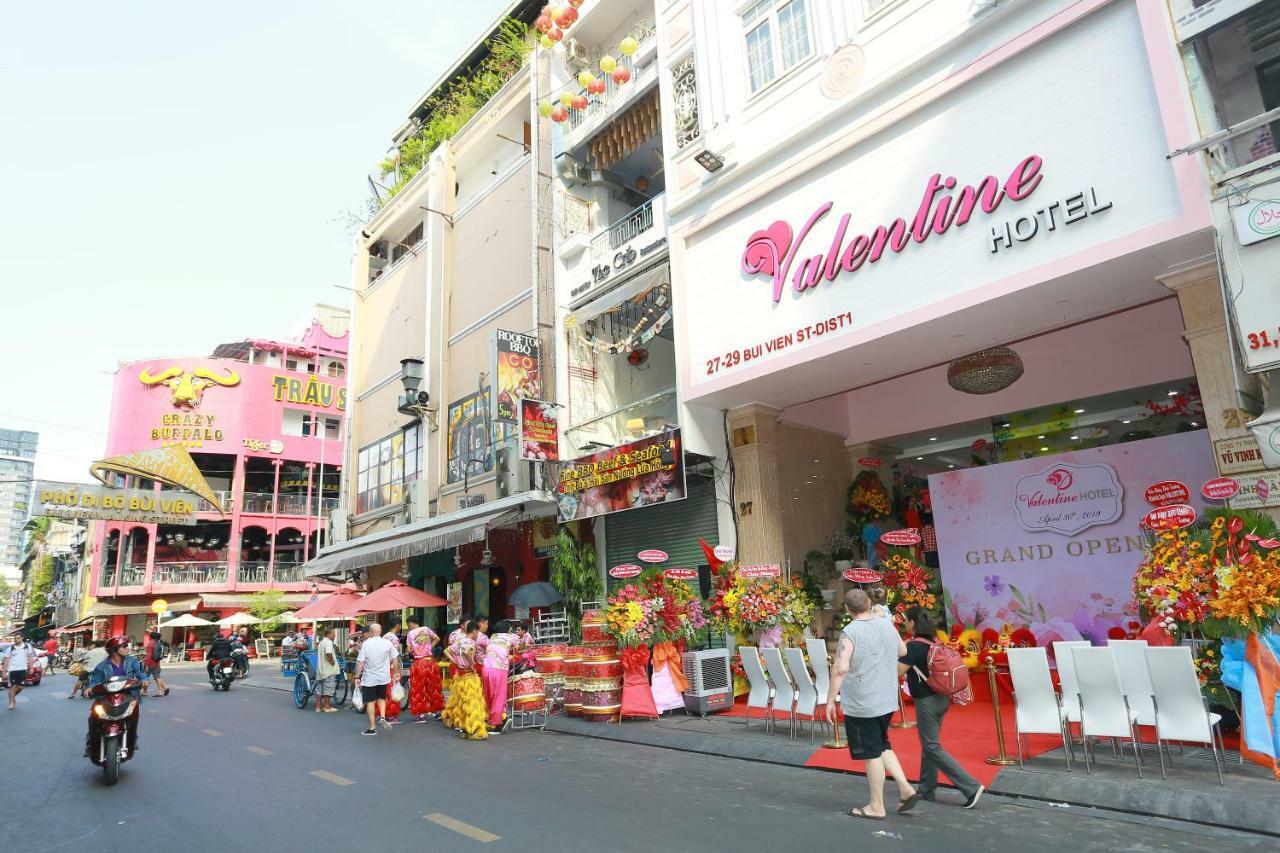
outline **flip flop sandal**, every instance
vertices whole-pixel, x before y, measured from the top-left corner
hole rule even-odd
[[[900,802],[897,809],[897,813],[904,813],[909,811],[914,808],[923,797],[918,792],[917,793]]]
[[[849,810],[847,814],[854,817],[871,820],[885,820],[885,816],[877,816],[865,813],[859,808],[856,807]]]

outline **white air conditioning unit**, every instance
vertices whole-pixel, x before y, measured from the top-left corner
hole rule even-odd
[[[410,522],[426,520],[429,516],[431,496],[427,481],[418,480],[413,482],[409,495],[409,518]]]
[[[729,709],[733,704],[733,691],[732,674],[729,649],[711,649],[700,651],[685,652],[682,658],[682,666],[690,685],[683,695],[685,706],[688,711],[703,716],[710,712]]]
[[[592,64],[591,53],[587,48],[575,39],[567,39],[564,44],[566,59],[569,64],[575,64],[585,68]]]

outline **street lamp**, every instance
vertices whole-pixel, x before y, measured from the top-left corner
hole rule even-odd
[[[401,381],[405,391],[399,401],[397,409],[400,413],[414,416],[426,422],[433,431],[437,430],[436,410],[429,406],[430,396],[428,392],[420,389],[424,377],[423,360],[415,358],[401,359]]]

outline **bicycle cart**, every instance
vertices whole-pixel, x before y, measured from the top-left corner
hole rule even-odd
[[[299,709],[305,709],[312,696],[316,694],[319,688],[319,683],[315,673],[315,652],[310,651],[295,657],[294,665],[295,671],[292,694],[295,706]],[[336,708],[341,707],[347,700],[350,694],[352,681],[347,676],[345,667],[340,667],[335,677],[335,686],[332,705]]]

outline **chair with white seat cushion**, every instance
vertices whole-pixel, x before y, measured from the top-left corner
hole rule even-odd
[[[1121,686],[1130,708],[1137,714],[1138,725],[1155,726],[1155,712],[1152,698],[1153,692],[1145,653],[1148,645],[1146,640],[1117,640],[1113,639],[1108,641],[1108,646],[1113,650],[1121,682]]]
[[[747,697],[747,706],[746,727],[749,728],[751,708],[759,708],[765,712],[766,731],[770,725],[770,715],[774,693],[764,670],[757,647],[744,646],[739,648],[739,653],[750,687]]]
[[[1052,685],[1046,649],[1040,647],[1012,648],[1007,650],[1009,670],[1013,685],[1019,765],[1024,766],[1024,738],[1029,734],[1049,734],[1061,736],[1063,742],[1067,771],[1071,770],[1072,752],[1064,708]]]
[[[1054,641],[1052,646],[1059,676],[1062,703],[1068,723],[1080,724],[1080,712],[1078,700],[1078,691],[1071,656],[1071,649],[1080,647],[1087,648],[1093,644],[1087,641]]]
[[[789,735],[794,740],[796,733],[796,707],[798,699],[798,692],[784,661],[780,649],[774,647],[761,650],[766,670],[774,687],[774,698],[770,714],[771,719],[775,719],[780,708],[790,715]]]
[[[818,693],[804,658],[804,654],[799,648],[786,648],[785,653],[785,658],[797,692],[795,709],[797,715],[810,717],[810,739],[812,743],[816,720],[815,715]]]
[[[1147,648],[1145,652],[1152,689],[1158,754],[1160,758],[1162,778],[1165,778],[1165,758],[1162,748],[1165,741],[1193,742],[1209,745],[1213,752],[1220,783],[1224,785],[1220,732],[1217,728],[1221,715],[1209,711],[1202,695],[1194,664],[1191,650],[1184,646]]]
[[[814,676],[814,682],[817,695],[817,706],[823,706],[827,703],[830,687],[830,664],[828,658],[826,642],[821,639],[805,639],[806,648]]]
[[[1089,738],[1128,739],[1133,747],[1139,778],[1143,775],[1136,721],[1137,715],[1129,706],[1123,693],[1113,651],[1110,647],[1070,648],[1077,686],[1081,715],[1081,733],[1085,741],[1084,750],[1087,773],[1091,771],[1090,761],[1091,753]]]

